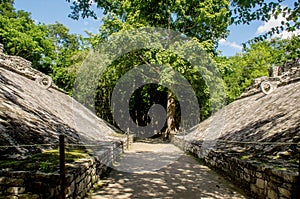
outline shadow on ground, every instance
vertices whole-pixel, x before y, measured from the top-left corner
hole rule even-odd
[[[134,143],[133,149],[125,153],[117,166],[113,170],[109,177],[103,183],[101,187],[89,196],[89,198],[99,199],[100,198],[114,198],[118,199],[123,198],[246,198],[244,193],[216,173],[189,156],[185,154],[171,144],[156,144]]]

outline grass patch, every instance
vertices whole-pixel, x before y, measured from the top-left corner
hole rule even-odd
[[[283,171],[287,171],[287,168],[283,167],[275,166],[275,169]]]
[[[60,150],[57,149],[53,150],[48,150],[38,154],[35,154],[23,160],[10,160],[0,161],[0,169],[7,169],[26,171],[40,171],[48,173],[51,173],[56,171],[59,170],[59,151]],[[65,152],[66,163],[70,163],[75,162],[79,159],[83,158],[87,158],[90,157],[89,153],[84,149],[71,149]]]
[[[241,155],[241,160],[249,160],[254,157],[251,155],[243,155],[242,157]]]

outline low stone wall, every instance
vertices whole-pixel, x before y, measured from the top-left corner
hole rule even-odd
[[[178,137],[174,137],[172,141],[174,144],[183,150],[191,153],[197,157],[201,159],[211,168],[230,178],[230,180],[234,182],[250,194],[251,198],[283,199],[294,198],[298,198],[299,187],[297,187],[298,173],[291,173],[287,171],[278,170],[270,166],[249,161],[245,161],[229,155],[211,150],[207,155],[203,156],[200,145],[194,143],[188,142]]]
[[[102,150],[96,151],[96,156],[88,159],[81,159],[75,163],[70,164],[66,164],[66,194],[67,198],[83,198],[92,187],[97,183],[101,176],[105,174],[109,169],[114,161],[116,161],[124,150],[123,146],[126,145],[121,142],[116,142]],[[0,171],[0,199],[35,199],[39,198],[44,199],[52,198],[54,199],[59,198],[60,190],[60,182],[59,171],[50,174],[46,173],[37,172],[13,171]]]

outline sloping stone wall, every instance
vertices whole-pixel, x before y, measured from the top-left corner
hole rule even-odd
[[[63,92],[61,92],[52,86],[46,89],[37,85],[36,81],[26,75],[27,68],[31,72],[30,62],[27,61],[20,57],[6,55],[0,52],[0,132],[0,145],[5,146],[11,146],[8,148],[0,147],[0,159],[11,158],[21,158],[29,154],[39,152],[42,150],[50,149],[58,143],[58,136],[61,132],[65,134],[67,143],[73,143],[90,144],[106,142],[122,141],[126,140],[126,136],[115,135],[119,130],[110,125],[100,118],[99,118],[91,111]],[[39,145],[36,147],[23,147],[20,145]],[[37,71],[37,74],[43,76],[42,72]],[[53,146],[47,146],[42,144],[53,144]],[[18,67],[22,69],[18,73]]]
[[[220,172],[242,187],[251,194],[251,198],[283,199],[290,198],[300,199],[300,181],[298,169],[299,167],[299,152],[296,146],[300,144],[300,68],[299,59],[288,63],[279,68],[277,77],[264,77],[259,79],[240,99],[236,100],[190,130],[180,133],[173,138],[172,142],[185,151],[191,153],[202,160],[212,168]],[[267,94],[260,91],[259,84],[263,81],[274,81],[277,85],[276,89]]]

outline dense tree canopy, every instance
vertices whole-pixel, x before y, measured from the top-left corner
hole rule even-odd
[[[55,47],[54,51],[55,55],[52,60],[53,60],[53,68],[52,77],[57,85],[65,90],[71,94],[73,89],[75,79],[77,75],[78,68],[86,56],[87,52],[86,46],[86,39],[79,35],[69,33],[69,29],[62,24],[56,22],[55,24],[51,24],[47,26],[47,38],[53,43]]]
[[[97,114],[108,121],[113,122],[111,107],[111,97],[114,89],[120,78],[133,69],[144,65],[150,68],[155,68],[156,65],[162,65],[166,67],[159,72],[154,72],[157,78],[156,85],[150,84],[145,85],[139,92],[131,93],[133,94],[130,105],[130,111],[137,124],[145,124],[149,121],[148,114],[149,108],[156,103],[160,103],[168,112],[171,97],[176,101],[176,96],[172,95],[173,88],[187,89],[176,79],[174,82],[174,76],[175,72],[182,75],[189,83],[193,88],[196,95],[197,109],[200,105],[201,110],[191,118],[196,118],[205,119],[213,112],[217,110],[222,102],[221,92],[217,92],[218,86],[222,85],[221,80],[215,73],[214,67],[212,61],[202,48],[200,43],[190,38],[184,37],[178,33],[174,33],[173,37],[169,35],[169,31],[164,29],[137,29],[129,31],[122,31],[112,34],[108,40],[100,45],[99,55],[92,54],[91,61],[84,64],[84,66],[93,65],[97,68],[89,67],[80,73],[83,80],[77,86],[75,97],[90,108],[93,108],[93,93],[88,92],[89,89],[94,90],[90,86],[94,84],[89,77],[97,75],[97,70],[101,70],[101,78],[98,80],[96,100],[96,110]],[[168,115],[173,117],[175,122],[174,126],[178,128],[179,124],[182,119],[180,115],[179,107],[174,106],[173,113]],[[214,84],[213,90],[207,84],[210,82],[217,82],[218,85]],[[171,43],[167,38],[180,38]],[[134,75],[132,81],[128,80],[128,84],[135,81]],[[187,102],[190,97],[185,96]],[[149,78],[145,75],[140,78]],[[100,55],[100,58],[92,59]],[[168,84],[168,87],[160,86]]]
[[[281,25],[273,28],[265,34],[252,39],[256,41],[265,39],[269,36],[284,30],[293,31],[300,28],[299,11],[300,13],[300,5],[299,1],[294,1],[292,7],[287,7],[284,0],[267,1],[263,0],[230,0],[230,11],[228,5],[226,5],[226,1],[210,1],[214,5],[212,9],[215,9],[215,5],[222,7],[230,19],[230,24],[248,24],[252,21],[258,20],[263,21],[268,21],[273,17],[277,18],[280,14],[286,19],[280,23]],[[198,7],[202,3],[199,1],[195,1],[183,0],[185,1],[170,0],[161,2],[153,1],[125,1],[123,3],[119,3],[123,1],[105,0],[95,0],[97,6],[104,9],[104,14],[114,13],[119,16],[124,20],[127,16],[128,9],[124,8],[125,3],[126,7],[133,10],[138,9],[137,15],[144,17],[146,16],[147,20],[160,20],[162,16],[165,20],[167,15],[175,16],[178,14],[179,16],[184,15],[188,18],[178,18],[179,25],[181,28],[184,23],[181,22],[189,22],[190,16],[193,18],[193,14],[206,14],[211,12],[209,10],[199,9],[197,13],[193,13],[189,16],[189,14],[185,8],[192,8],[189,6],[194,6]],[[91,0],[77,0],[79,1],[66,0],[73,3],[71,7],[72,11],[70,15],[74,19],[90,17],[98,18],[91,8]],[[177,9],[170,9],[174,5]],[[166,21],[160,21],[164,24],[167,24]],[[141,7],[136,5],[141,2]],[[145,9],[148,11],[142,12],[140,11]],[[217,20],[214,22],[221,22]],[[188,25],[194,24],[192,22]],[[170,10],[173,12],[168,12]]]
[[[48,74],[51,72],[50,60],[53,55],[53,46],[52,42],[47,39],[47,27],[43,25],[36,25],[31,18],[29,13],[22,11],[16,11],[13,6],[13,0],[5,1],[0,4],[0,12],[4,14],[0,16],[0,41],[4,46],[5,51],[7,54],[16,55],[20,56],[31,61],[33,66],[34,67]]]
[[[185,1],[174,1],[172,0],[160,2],[154,1],[135,1],[123,0],[121,1],[101,1],[97,2],[99,7],[103,8],[106,15],[103,19],[103,24],[100,29],[100,37],[101,41],[110,41],[112,37],[118,35],[122,38],[122,31],[125,35],[127,30],[143,27],[159,27],[165,30],[174,31],[193,39],[196,43],[209,52],[215,52],[218,40],[227,36],[227,27],[230,21],[228,16],[229,8],[229,2],[225,0],[221,1],[207,0],[201,3],[195,0]],[[140,65],[147,64],[150,68],[152,64],[161,64],[170,66],[185,77],[195,89],[201,111],[198,116],[203,120],[216,110],[211,105],[211,100],[216,101],[220,100],[210,92],[204,80],[195,67],[206,68],[197,62],[197,66],[193,66],[187,61],[177,56],[172,52],[165,49],[147,49],[140,49],[136,52],[128,53],[123,57],[113,61],[105,73],[114,73],[108,75],[109,79],[102,80],[101,85],[98,90],[98,98],[96,108],[101,117],[109,117],[109,121],[112,121],[111,112],[109,108],[110,97],[116,82],[127,71]],[[177,113],[178,107],[174,106],[171,111],[171,101],[175,101],[176,96],[170,92],[171,88],[168,89],[157,86],[156,91],[162,95],[151,94],[144,99],[144,104],[152,106],[155,101],[160,101],[167,111],[168,119],[176,123],[168,125],[167,131],[174,131],[174,128],[179,126],[180,118]],[[133,102],[131,111],[136,113],[135,118],[139,118],[138,124],[146,122],[147,118],[144,114],[150,109],[141,107],[141,101],[137,100]],[[191,51],[188,57],[195,56],[210,56],[206,54],[196,55]],[[150,89],[152,94],[155,89],[150,86],[144,86],[144,90]],[[171,35],[165,35],[165,40],[172,40]],[[156,99],[157,95],[162,98],[167,96],[168,100]],[[136,35],[129,35],[131,38],[133,42]],[[165,80],[167,77],[171,81],[169,74],[165,74]],[[174,86],[179,82],[173,81]],[[142,42],[143,35],[141,35],[141,44]],[[219,79],[217,76],[211,78]],[[135,94],[134,98],[139,98]],[[189,46],[193,49],[195,46]],[[147,38],[147,34],[143,37]],[[173,129],[169,128],[173,125]]]
[[[147,1],[131,0],[127,0],[113,1],[109,0],[107,1],[96,1],[98,6],[103,9],[105,16],[103,20],[104,24],[101,28],[101,33],[102,37],[106,37],[119,30],[134,27],[136,28],[144,26],[159,27],[178,31],[190,37],[195,37],[209,50],[213,50],[216,46],[217,41],[222,38],[225,38],[227,34],[227,27],[230,21],[228,13],[229,11],[229,1],[227,0],[218,1],[212,0],[208,0],[201,2],[196,0],[180,1],[171,0],[158,2],[154,0]],[[82,17],[95,16],[93,11],[89,10],[90,4],[86,4],[86,1],[74,1],[72,7],[73,11],[71,16],[77,20],[82,13]]]

